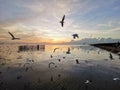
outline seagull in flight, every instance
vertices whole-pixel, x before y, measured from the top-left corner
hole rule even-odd
[[[53,52],[53,53],[58,49],[60,48],[55,48]]]
[[[120,80],[120,78],[113,78],[114,81]]]
[[[79,38],[78,34],[73,34],[72,37],[73,35],[73,39]]]
[[[62,21],[60,21],[62,28],[64,25],[65,14],[62,19]]]
[[[55,63],[54,62],[50,62],[49,65],[49,69],[51,66],[51,64],[55,65]]]
[[[92,83],[92,80],[87,80],[83,83],[88,84]]]
[[[11,35],[12,39],[13,40],[18,39],[19,40],[21,38],[16,38],[11,32],[7,32]]]

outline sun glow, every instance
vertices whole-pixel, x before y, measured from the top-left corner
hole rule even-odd
[[[60,43],[69,42],[71,40],[67,39],[54,38],[52,42],[53,43]]]

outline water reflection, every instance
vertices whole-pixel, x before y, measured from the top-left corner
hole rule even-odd
[[[92,46],[86,45],[73,45],[46,45],[44,49],[41,49],[40,46],[36,45],[20,45],[14,44],[16,45],[9,44],[11,45],[1,45],[0,48],[0,90],[6,90],[4,89],[13,90],[28,90],[26,89],[33,90],[51,90],[49,89],[58,90],[83,90],[87,89],[92,90],[98,90],[96,89],[103,90],[119,90],[119,85],[115,83],[114,84],[113,78],[119,78],[120,72],[120,63],[119,56],[112,53],[111,54],[114,59],[115,60],[110,60],[110,53],[108,52]],[[106,82],[108,82],[109,87],[106,87]],[[59,48],[54,52],[53,52],[55,48]],[[70,54],[66,54],[66,51],[70,52]],[[90,85],[87,84],[89,81]]]

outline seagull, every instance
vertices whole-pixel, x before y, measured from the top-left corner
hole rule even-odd
[[[61,60],[62,59],[58,59],[59,63]]]
[[[60,48],[55,48],[53,52],[53,53],[58,49]]]
[[[120,80],[120,78],[113,78],[114,81]]]
[[[11,32],[7,32],[12,36],[12,40],[18,39],[19,40],[21,38],[16,38]]]
[[[79,38],[78,34],[73,34],[72,37],[73,35],[73,39]]]
[[[54,62],[50,62],[49,65],[49,69],[52,63],[54,66],[55,63]]]
[[[64,25],[65,14],[62,19],[62,21],[60,21],[62,28]]]
[[[76,60],[76,64],[79,64],[79,62],[77,58]]]
[[[17,80],[22,78],[21,74],[20,76],[17,76]]]
[[[68,48],[68,52],[67,50],[66,54],[70,54],[70,48]]]
[[[110,52],[109,57],[112,61],[113,59],[113,57],[111,53]]]
[[[92,83],[92,80],[87,80],[83,83],[88,84]]]
[[[51,58],[54,58],[52,57],[54,56],[50,55]]]
[[[50,81],[53,82],[53,76],[51,76]]]
[[[61,74],[58,74],[59,79],[61,76]]]

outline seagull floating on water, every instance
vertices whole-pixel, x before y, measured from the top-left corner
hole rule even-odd
[[[12,39],[13,40],[18,39],[19,40],[21,38],[16,38],[11,32],[7,32],[11,35]]]
[[[62,28],[64,26],[65,14],[62,19],[62,21],[60,21]]]
[[[120,78],[113,78],[114,81],[116,81],[120,80]]]
[[[70,49],[69,47],[66,53],[66,54],[70,54]]]
[[[51,76],[50,81],[53,82],[53,76]]]
[[[20,76],[17,76],[17,80],[21,79],[22,78],[21,74]]]
[[[109,57],[112,61],[113,59],[113,57],[111,53],[110,52]]]
[[[54,56],[50,55],[51,58],[54,58],[52,57]]]
[[[76,64],[80,64],[77,58],[76,60]]]

